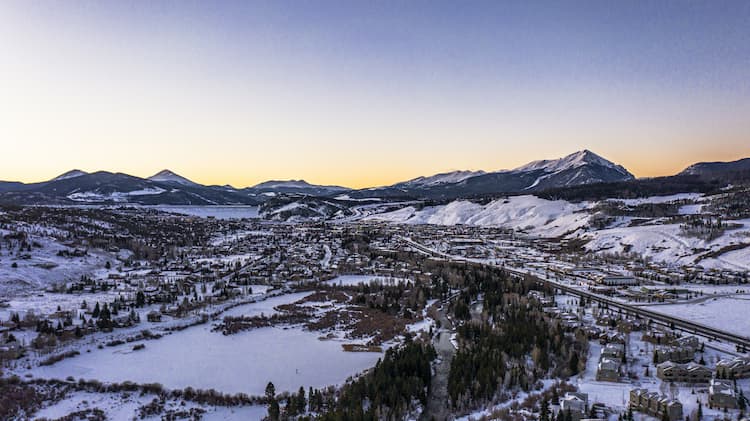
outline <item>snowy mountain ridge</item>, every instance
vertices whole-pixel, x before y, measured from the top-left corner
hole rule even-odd
[[[175,183],[183,185],[194,186],[198,186],[199,184],[194,182],[167,169],[165,169],[147,178],[149,180],[158,182],[171,183]]]
[[[88,173],[84,171],[76,169],[74,169],[60,175],[56,177],[49,181],[58,181],[77,177],[85,175],[89,174]]]
[[[403,182],[396,184],[396,186],[411,187],[422,187],[435,186],[445,184],[450,184],[457,183],[472,177],[486,174],[486,172],[481,170],[475,171],[463,170],[449,172],[436,174],[432,176],[422,176]]]
[[[627,176],[633,176],[625,168],[610,161],[594,153],[587,149],[585,149],[558,159],[542,160],[534,161],[512,170],[510,172],[524,172],[540,170],[552,173],[558,173],[563,171],[577,168],[588,165],[598,165],[607,168],[613,169]]]

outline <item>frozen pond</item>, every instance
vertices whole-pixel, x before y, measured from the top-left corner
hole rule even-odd
[[[383,354],[371,353],[344,352],[341,346],[343,342],[335,340],[319,340],[321,333],[307,331],[299,327],[289,328],[262,328],[227,336],[211,331],[211,325],[199,325],[164,337],[158,340],[145,341],[145,350],[131,351],[134,343],[100,349],[93,348],[90,353],[83,350],[79,356],[63,360],[52,366],[35,368],[33,374],[38,377],[63,379],[70,375],[75,378],[96,379],[105,382],[122,382],[127,380],[142,383],[158,382],[168,388],[185,388],[214,389],[227,393],[246,393],[252,395],[263,395],[266,384],[271,380],[279,391],[295,391],[301,386],[318,388],[342,383],[349,377],[373,366]],[[239,306],[225,315],[255,315],[272,313],[273,306],[299,300],[309,293],[300,293],[274,297],[262,302]]]
[[[193,216],[204,217],[213,217],[219,219],[259,218],[259,206],[244,206],[240,205],[234,206],[169,206],[165,205],[163,206],[154,206],[154,208],[162,211],[176,213]]]

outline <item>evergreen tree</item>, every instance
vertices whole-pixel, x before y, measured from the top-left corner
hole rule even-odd
[[[300,386],[297,396],[297,409],[296,409],[298,414],[304,414],[306,411],[307,402],[305,396],[305,392],[304,387]]]
[[[97,318],[100,316],[100,307],[98,302],[97,302],[94,309],[92,313],[92,317]]]
[[[549,403],[547,399],[543,399],[541,403],[540,410],[540,414],[539,421],[550,421],[549,418]]]

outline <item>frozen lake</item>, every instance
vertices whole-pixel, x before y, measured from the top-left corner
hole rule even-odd
[[[349,377],[373,366],[383,354],[344,352],[341,346],[343,342],[335,340],[319,340],[321,333],[307,331],[299,327],[289,328],[262,328],[227,336],[211,331],[211,325],[201,325],[168,335],[158,340],[145,341],[145,350],[131,351],[134,343],[100,349],[92,348],[90,354],[83,349],[80,356],[64,360],[52,366],[35,368],[33,372],[36,377],[65,379],[68,375],[75,378],[96,379],[106,382],[122,382],[128,380],[140,383],[158,382],[168,388],[186,388],[214,389],[227,393],[246,393],[252,395],[263,395],[266,384],[271,380],[279,391],[295,391],[301,386],[318,388],[342,383]],[[255,315],[273,312],[273,306],[303,298],[303,293],[272,298],[266,301],[237,307],[227,314]]]
[[[219,219],[259,218],[259,206],[241,206],[243,205],[229,206],[165,206],[154,206],[153,208],[163,211],[201,217],[213,217]]]

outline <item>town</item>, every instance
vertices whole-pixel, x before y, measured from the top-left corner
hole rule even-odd
[[[0,264],[4,273],[16,272],[41,279],[40,272],[63,274],[60,282],[9,288],[0,308],[0,358],[7,391],[31,390],[33,397],[5,410],[45,418],[69,415],[100,417],[123,405],[143,415],[200,418],[228,411],[248,417],[295,418],[339,412],[347,390],[377,371],[376,361],[394,357],[391,351],[416,343],[428,350],[424,357],[432,373],[420,380],[427,389],[391,407],[410,417],[508,418],[533,414],[540,419],[576,420],[598,418],[735,419],[744,415],[750,366],[743,307],[732,314],[720,313],[717,321],[694,320],[691,308],[716,301],[722,306],[747,296],[747,272],[669,266],[612,255],[581,254],[565,239],[534,239],[500,227],[403,225],[371,221],[335,221],[283,222],[259,219],[202,217],[123,206],[88,208],[6,207],[0,215]],[[501,376],[497,369],[470,362],[486,351],[478,345],[512,322],[520,302],[543,333],[557,339],[542,347],[531,343],[503,360],[515,373],[498,390],[493,381],[477,389],[461,377],[460,364],[480,378]],[[209,370],[227,370],[209,361],[220,355],[222,366],[238,366],[231,375],[209,376]],[[318,376],[318,370],[336,361],[338,367]],[[450,400],[450,407],[433,403],[442,396]],[[264,354],[275,368],[263,369]],[[274,395],[267,394],[267,384],[274,384]],[[296,402],[308,394],[307,406]]]

